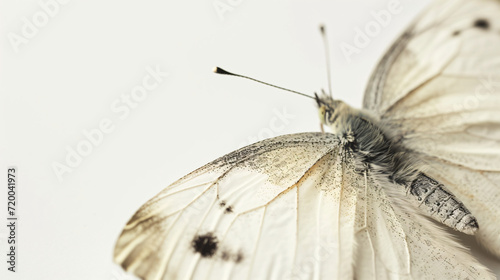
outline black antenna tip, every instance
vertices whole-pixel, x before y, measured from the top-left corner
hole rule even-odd
[[[247,79],[254,81],[270,86],[277,88],[294,93],[310,98],[314,99],[314,97],[310,96],[300,92],[295,91],[281,87],[271,84],[246,76],[245,76],[238,74],[232,73],[223,69],[219,67],[214,67],[213,70],[214,73],[227,75],[239,77]]]
[[[321,24],[320,27],[320,32],[323,34],[325,34],[325,28],[323,24]]]
[[[219,67],[214,67],[213,70],[214,73],[228,75],[236,75],[223,69]]]
[[[315,91],[314,94],[314,98],[317,103],[318,107],[322,106],[321,105],[321,101],[319,97]]]

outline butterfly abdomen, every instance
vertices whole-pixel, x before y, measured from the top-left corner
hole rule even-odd
[[[446,190],[445,186],[422,173],[420,173],[415,180],[406,186],[408,193],[417,198],[417,206],[425,211],[436,220],[458,231],[472,235],[478,230],[478,224],[475,218],[467,208],[452,194]]]

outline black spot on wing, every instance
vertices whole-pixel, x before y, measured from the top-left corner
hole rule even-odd
[[[221,255],[221,259],[224,261],[232,261],[236,263],[239,263],[243,261],[244,257],[243,253],[240,251],[237,253],[232,253],[228,251],[223,251]]]
[[[225,208],[224,212],[225,214],[232,213],[233,211],[233,207],[229,205],[228,207],[227,204],[225,201],[221,201],[219,204],[219,205],[221,208]]]
[[[234,259],[235,263],[240,263],[244,258],[243,254],[242,252],[238,252],[235,256]]]
[[[225,261],[229,261],[231,258],[231,254],[227,251],[223,251],[221,255],[221,259]]]
[[[486,19],[480,18],[481,19],[476,19],[472,24],[470,28],[476,28],[478,29],[485,30],[489,30],[491,27],[490,21]],[[457,30],[452,33],[452,36],[459,36],[464,31],[469,28],[467,28],[463,30]]]
[[[218,247],[218,240],[216,236],[215,236],[211,233],[207,233],[202,235],[198,235],[194,237],[191,243],[192,248],[203,257],[209,257],[213,256],[216,252]]]
[[[473,26],[473,27],[485,30],[488,30],[490,27],[490,22],[488,20],[484,19],[478,19],[474,21]]]

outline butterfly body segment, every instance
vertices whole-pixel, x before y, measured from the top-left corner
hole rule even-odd
[[[479,227],[476,219],[460,200],[459,200],[441,184],[421,172],[414,181],[406,185],[407,192],[409,192],[418,202],[418,207],[422,209],[436,220],[458,231],[471,235],[475,234]]]

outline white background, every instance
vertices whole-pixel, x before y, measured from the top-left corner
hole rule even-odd
[[[18,203],[18,273],[6,272],[7,228],[0,226],[0,279],[127,279],[111,261],[114,244],[124,225],[137,208],[171,182],[210,161],[242,146],[269,136],[320,130],[314,101],[245,80],[212,74],[211,70],[214,65],[309,94],[326,87],[324,50],[318,30],[319,23],[325,23],[330,42],[334,96],[359,108],[368,76],[388,46],[428,1],[401,1],[402,9],[380,33],[372,38],[370,44],[347,60],[338,47],[342,42],[353,44],[354,28],[363,28],[373,18],[370,12],[385,9],[389,1],[244,1],[239,0],[201,1],[74,1],[59,7],[31,37],[16,45],[11,42],[14,35],[21,36],[25,17],[31,22],[44,11],[38,1],[0,1],[0,72],[0,141],[1,183],[6,181],[6,166],[14,165],[19,168]],[[109,119],[114,127],[92,151],[59,180],[53,169],[54,163],[66,164],[67,148],[74,149],[86,139],[82,132],[97,129],[103,119]],[[169,76],[125,117],[110,107],[124,96],[130,96],[132,89],[141,84],[148,66],[169,72]],[[0,193],[0,218],[6,223],[6,185]],[[481,261],[500,272],[498,261],[479,250]],[[213,4],[229,5],[232,9],[218,15]],[[278,117],[276,110],[294,116],[284,121]]]

